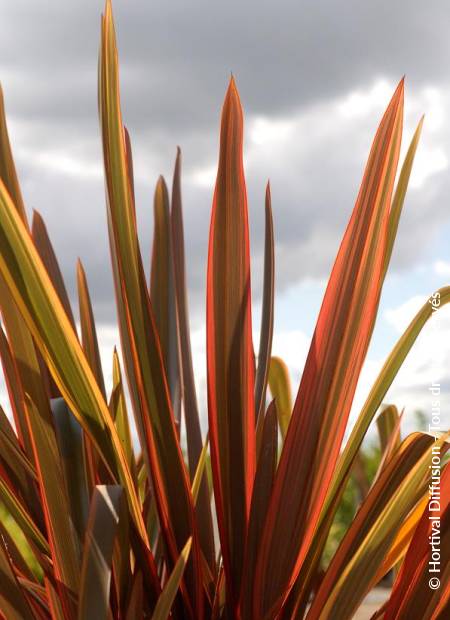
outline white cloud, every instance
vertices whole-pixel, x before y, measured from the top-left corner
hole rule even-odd
[[[392,95],[392,84],[385,80],[379,80],[369,89],[361,90],[363,89],[353,90],[338,103],[338,111],[342,118],[346,118],[366,117],[373,114],[376,111],[384,108]]]
[[[447,262],[442,260],[438,260],[434,263],[433,268],[436,274],[443,276],[450,276],[450,262]]]
[[[432,382],[440,383],[441,389],[442,429],[450,428],[450,418],[449,414],[450,396],[450,307],[446,305],[433,314],[423,329],[389,391],[387,400],[394,402],[399,408],[405,407],[407,412],[422,410],[426,416],[430,416],[432,396],[430,392],[430,386]],[[400,335],[421,305],[425,302],[427,298],[413,297],[402,305],[386,312],[385,318],[396,330]]]
[[[388,324],[395,328],[396,331],[400,334],[406,329],[410,322],[426,300],[423,296],[414,296],[396,308],[387,309],[384,314],[384,317]]]

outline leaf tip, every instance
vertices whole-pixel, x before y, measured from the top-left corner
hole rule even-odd
[[[228,105],[234,108],[237,108],[242,114],[242,108],[238,89],[236,83],[236,81],[232,73],[230,79],[225,99],[224,108]]]
[[[34,235],[38,227],[45,227],[45,225],[44,221],[40,212],[33,208],[32,213],[32,234]]]
[[[78,256],[76,263],[76,267],[78,284],[80,284],[80,282],[85,280],[86,276],[85,275],[85,271],[81,260]]]
[[[154,195],[155,203],[155,207],[167,202],[168,192],[166,182],[163,175],[160,175],[158,178],[155,189],[155,197]]]
[[[422,114],[422,115],[419,121],[416,132],[420,133],[423,127],[424,122],[425,118],[425,114]]]

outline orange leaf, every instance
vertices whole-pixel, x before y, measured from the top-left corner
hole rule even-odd
[[[209,245],[207,285],[207,338],[208,406],[214,489],[228,594],[231,604],[237,604],[238,586],[240,582],[255,467],[254,358],[252,340],[251,315],[249,238],[247,215],[247,200],[243,166],[243,115],[236,85],[232,77],[226,96],[222,113],[219,164],[212,210]]]
[[[259,554],[254,586],[254,614],[260,619],[277,612],[293,584],[308,550],[338,456],[360,370],[368,347],[374,324],[381,290],[391,198],[400,148],[403,113],[403,80],[396,91],[377,131],[355,207],[336,259],[324,298],[293,411],[277,473]]]

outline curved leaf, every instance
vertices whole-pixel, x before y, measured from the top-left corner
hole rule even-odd
[[[145,529],[129,471],[111,416],[70,322],[37,252],[4,186],[0,184],[0,270],[16,303],[46,362],[60,391],[73,413],[92,439],[113,475],[116,470],[126,490],[131,510],[142,536],[146,540]]]
[[[441,474],[439,471],[439,486],[435,488],[433,497],[438,500],[433,504],[434,512],[430,511],[431,496],[424,510],[393,588],[392,593],[383,616],[383,620],[399,620],[403,618],[418,620],[444,619],[444,615],[440,615],[449,600],[450,593],[450,469],[447,463]],[[430,570],[432,558],[430,554],[432,540],[439,551],[439,565],[437,573]],[[430,585],[430,580],[433,576],[441,579],[440,587],[433,589]],[[429,483],[433,484],[433,477]]]
[[[160,596],[152,616],[152,620],[165,620],[169,617],[170,611],[182,578],[190,552],[192,543],[192,539],[189,539],[181,552],[180,556],[176,563],[172,572]]]
[[[292,409],[292,402],[291,385],[289,371],[286,365],[282,359],[278,357],[272,357],[270,361],[269,374],[268,381],[272,397],[276,400],[279,424],[283,439],[284,439],[289,425]]]
[[[400,148],[403,113],[403,80],[395,92],[376,134],[356,204],[336,259],[321,308],[280,460],[260,548],[255,579],[253,614],[260,618],[276,613],[282,605],[300,570],[308,551],[338,456],[359,374],[372,334],[381,291],[390,207]]]
[[[3,542],[0,537],[0,573],[2,586],[0,589],[0,612],[9,620],[36,620],[22,589],[19,584]]]
[[[116,39],[112,13],[111,2],[107,0],[102,23],[102,36],[99,78],[99,108],[102,134],[106,184],[107,210],[111,253],[123,354],[138,431],[148,474],[152,475],[152,487],[155,495],[169,568],[174,565],[186,540],[193,535],[193,552],[186,571],[186,580],[189,584],[189,593],[182,583],[181,590],[188,615],[203,616],[203,591],[200,552],[190,485],[177,434],[162,354],[147,287],[137,233],[134,199],[130,177],[130,162],[121,114]]]

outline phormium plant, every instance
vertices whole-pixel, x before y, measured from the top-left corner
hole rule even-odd
[[[249,236],[242,150],[243,116],[235,81],[231,79],[222,111],[218,172],[212,207],[207,276],[207,318],[208,439],[202,438],[190,347],[181,196],[181,155],[177,155],[171,199],[162,178],[155,192],[155,226],[150,287],[146,280],[137,232],[130,139],[121,117],[117,55],[111,5],[108,0],[102,24],[99,70],[99,107],[105,170],[108,225],[124,369],[130,398],[125,397],[120,357],[114,353],[112,394],[106,393],[88,287],[83,268],[78,266],[80,336],[43,219],[36,213],[30,230],[10,148],[2,104],[0,125],[0,307],[4,330],[0,328],[0,350],[15,426],[0,409],[0,497],[3,508],[0,551],[0,614],[7,620],[81,620],[162,618],[267,620],[297,618],[343,620],[352,618],[365,596],[394,565],[398,570],[390,598],[374,617],[386,620],[448,618],[450,613],[450,469],[443,458],[441,496],[441,588],[429,589],[427,567],[431,526],[426,507],[431,449],[446,454],[448,434],[436,438],[416,431],[401,442],[397,410],[390,406],[379,418],[385,445],[380,467],[340,545],[326,567],[322,556],[332,523],[369,426],[402,363],[432,311],[429,302],[422,307],[390,354],[346,442],[344,433],[357,382],[373,330],[383,282],[388,267],[420,131],[420,122],[396,181],[402,131],[404,85],[400,82],[376,132],[357,200],[330,277],[295,402],[291,405],[283,363],[271,357],[274,296],[274,252],[270,191],[267,187],[263,309],[258,352],[255,358],[252,336]],[[139,447],[132,444],[128,415],[130,404],[139,434]],[[187,437],[187,458],[180,443],[181,413]],[[440,307],[450,301],[450,286],[439,290]],[[267,382],[274,399],[266,406]]]

